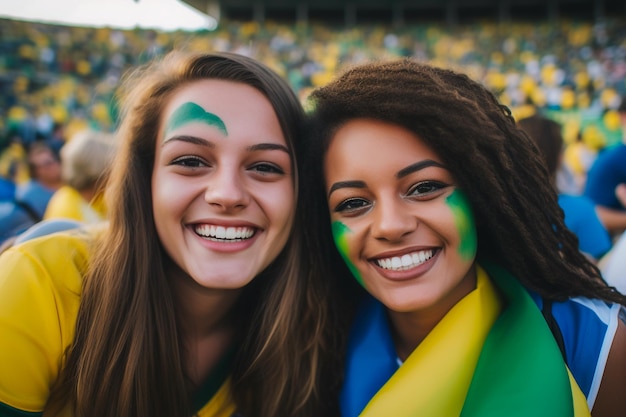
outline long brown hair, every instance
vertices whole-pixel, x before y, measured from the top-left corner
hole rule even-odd
[[[159,417],[188,416],[192,414],[189,389],[183,365],[185,352],[181,345],[177,309],[164,268],[167,257],[156,232],[151,204],[151,179],[160,114],[174,91],[189,82],[207,78],[227,80],[247,84],[262,92],[272,104],[295,162],[301,158],[299,139],[303,117],[302,107],[288,84],[268,68],[253,59],[231,53],[191,54],[172,52],[162,59],[137,70],[126,78],[123,90],[122,123],[117,133],[121,149],[114,162],[107,196],[110,209],[110,225],[104,235],[95,242],[89,272],[86,277],[76,325],[76,337],[68,352],[67,361],[50,401],[60,407],[70,404],[76,416]],[[326,319],[321,293],[303,272],[306,268],[301,241],[301,222],[297,214],[292,233],[280,256],[244,289],[238,304],[238,347],[231,373],[234,400],[240,413],[245,417],[304,416],[322,415],[329,404],[318,389],[325,346],[322,331]]]
[[[327,207],[320,207],[319,200],[324,202],[322,166],[324,155],[335,131],[348,121],[357,118],[375,119],[402,126],[417,135],[439,155],[471,202],[476,219],[478,235],[478,260],[491,260],[508,269],[522,284],[546,298],[560,300],[575,296],[586,296],[626,304],[626,297],[604,283],[598,269],[578,250],[577,237],[564,226],[564,215],[557,202],[557,196],[538,150],[526,133],[517,127],[509,109],[499,103],[491,92],[464,74],[424,64],[408,59],[368,63],[349,69],[334,81],[312,93],[311,147],[308,154],[309,195],[311,202],[304,207],[315,211],[306,218],[312,228],[329,229],[329,224],[317,224],[328,221]],[[340,269],[337,254],[331,252],[332,262],[317,261],[321,265],[331,265],[332,271],[318,271],[326,277]],[[318,247],[332,246],[330,233],[325,231],[321,242],[310,243]]]

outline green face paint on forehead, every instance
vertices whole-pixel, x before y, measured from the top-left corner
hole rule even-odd
[[[226,136],[229,136],[224,122],[219,117],[212,113],[206,111],[200,106],[191,102],[186,102],[175,110],[169,119],[165,131],[165,136],[173,130],[188,123],[197,122],[201,122],[215,127],[219,130]]]
[[[466,260],[473,258],[477,252],[477,233],[473,213],[468,200],[460,190],[455,189],[453,193],[446,198],[446,202],[453,213],[456,227],[460,236],[459,254]]]
[[[352,232],[346,225],[338,221],[332,222],[332,232],[335,244],[344,261],[347,265],[349,269],[357,281],[363,288],[366,288],[364,282],[360,273],[356,267],[352,262],[349,257],[349,252],[347,234],[352,233]]]

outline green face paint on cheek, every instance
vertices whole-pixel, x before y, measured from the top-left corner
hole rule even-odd
[[[226,136],[228,136],[228,132],[224,123],[218,116],[206,111],[200,106],[191,102],[187,102],[176,109],[169,119],[165,131],[165,136],[173,130],[185,124],[193,122],[200,122],[215,127]]]
[[[356,267],[352,262],[349,257],[348,239],[347,235],[352,232],[346,225],[338,221],[332,222],[332,232],[336,247],[353,275],[356,279],[359,284],[365,288],[364,282],[360,273]]]
[[[459,254],[466,260],[473,258],[477,252],[477,233],[472,210],[468,200],[462,192],[457,189],[450,195],[446,198],[446,202],[453,213],[456,227],[460,236]]]

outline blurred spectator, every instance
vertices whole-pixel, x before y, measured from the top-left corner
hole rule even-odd
[[[44,142],[39,141],[34,143],[29,147],[27,156],[30,180],[23,184],[19,185],[16,191],[16,199],[22,203],[27,205],[37,214],[38,220],[42,219],[49,201],[55,191],[63,185],[61,175],[61,163],[58,154]]]
[[[0,177],[7,179],[17,185],[26,181],[29,179],[26,148],[20,136],[14,132],[10,132],[7,146],[0,152]]]
[[[58,218],[72,219],[86,223],[94,223],[105,219],[107,214],[103,196],[104,187],[107,180],[111,162],[116,146],[114,135],[88,129],[75,133],[61,149],[62,177],[65,184],[55,192],[49,203],[44,216],[45,219]]]
[[[51,133],[46,140],[45,140],[50,147],[54,152],[58,154],[65,143],[65,124],[57,122],[53,124]]]
[[[83,223],[74,220],[64,219],[51,219],[49,220],[43,220],[35,224],[18,234],[14,235],[3,241],[0,239],[0,255],[11,247],[18,244],[35,238],[62,231],[79,228]]]
[[[32,216],[28,212],[28,211],[22,208],[14,201],[0,201],[0,243],[12,238],[21,233],[36,223]]]
[[[626,96],[624,96],[618,109],[622,127],[622,142],[601,151],[588,173],[584,194],[596,203],[598,210],[598,214],[607,229],[613,236],[626,230],[626,209],[619,197],[623,193],[622,188],[626,182]]]
[[[578,238],[580,250],[596,261],[602,257],[611,247],[611,241],[608,233],[601,222],[596,211],[594,202],[586,197],[559,193],[558,202],[564,212],[566,225]],[[539,149],[547,166],[550,179],[556,189],[556,175],[562,161],[563,140],[560,123],[539,115],[533,115],[518,122],[519,127],[526,132],[535,143]]]
[[[34,142],[28,149],[28,166],[31,179],[16,186],[13,184],[14,192],[5,200],[0,199],[0,242],[22,232],[42,219],[48,203],[54,192],[62,185],[61,178],[61,165],[58,155],[48,146],[42,142]]]
[[[608,284],[617,288],[621,293],[626,294],[626,231],[616,241],[611,250],[601,261],[599,264],[600,269],[603,277]]]
[[[563,155],[563,162],[557,174],[557,184],[560,191],[567,192],[568,194],[579,195],[583,193],[587,177],[587,173],[597,156],[598,151],[587,144],[583,139],[581,132],[577,132],[575,141],[566,146]]]
[[[0,202],[12,200],[14,198],[16,187],[14,183],[10,180],[1,176],[0,177]]]

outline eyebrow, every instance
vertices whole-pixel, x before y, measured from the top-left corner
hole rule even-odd
[[[425,168],[433,166],[443,168],[445,169],[445,166],[433,160],[428,159],[426,160],[420,161],[402,169],[396,174],[396,178],[400,179],[410,174]]]
[[[431,166],[439,167],[445,169],[445,166],[433,160],[428,159],[413,164],[400,170],[396,175],[396,178],[400,179],[412,173]],[[334,183],[331,187],[328,193],[328,197],[335,191],[342,188],[366,188],[366,184],[362,181],[355,180],[353,181],[342,181]]]
[[[183,135],[177,135],[166,139],[163,143],[163,145],[172,141],[180,141],[202,146],[213,148],[216,147],[214,143],[205,139],[193,136]],[[291,156],[291,153],[287,147],[281,144],[271,143],[261,143],[253,145],[247,147],[246,150],[250,152],[258,151],[273,150],[278,150],[286,153]]]
[[[331,187],[328,193],[328,197],[329,196],[335,191],[342,188],[366,188],[366,186],[365,182],[356,180],[354,181],[342,181],[334,183]]]
[[[271,143],[260,143],[248,147],[247,150],[250,151],[256,151],[275,150],[279,150],[291,155],[291,153],[287,147],[281,144]]]
[[[166,139],[162,145],[164,145],[172,141],[180,141],[189,143],[197,145],[206,146],[211,148],[216,147],[214,143],[199,137],[183,135],[177,135]]]

